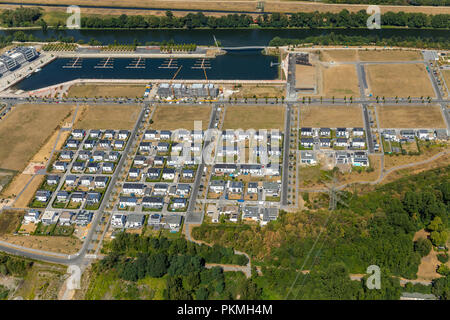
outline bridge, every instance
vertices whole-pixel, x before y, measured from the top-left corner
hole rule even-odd
[[[239,47],[218,47],[221,49],[229,51],[244,50],[261,50],[265,49],[265,46],[243,46]]]

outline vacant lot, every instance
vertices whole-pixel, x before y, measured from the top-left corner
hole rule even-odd
[[[296,88],[308,89],[313,88],[316,86],[316,66],[300,65],[299,64],[295,66],[295,74],[296,80],[295,84]]]
[[[442,73],[445,83],[448,89],[450,89],[450,70],[443,70]]]
[[[423,57],[420,51],[416,50],[359,50],[359,57],[360,61],[410,61],[423,60]]]
[[[320,60],[322,61],[329,62],[333,61],[338,62],[347,62],[354,61],[358,60],[358,52],[357,50],[349,49],[337,49],[333,50],[322,50],[321,53]]]
[[[278,106],[231,106],[226,108],[225,119],[223,129],[241,129],[245,130],[250,129],[276,129],[284,131],[285,109],[286,108]]]
[[[93,106],[82,106],[79,111],[80,115],[73,128],[94,129],[123,129],[129,130],[133,129],[138,117],[141,107],[137,105],[97,105]]]
[[[20,171],[24,169],[31,158],[45,143],[64,120],[70,117],[73,107],[62,105],[18,105],[7,118],[0,123],[0,168],[15,170]]]
[[[327,68],[323,68],[323,86],[324,96],[330,98],[334,96],[338,98],[354,96],[359,96],[358,80],[356,72],[356,69],[354,65],[337,65]]]
[[[13,210],[4,210],[0,215],[0,235],[10,234],[14,232],[19,226],[26,212],[25,211]]]
[[[446,128],[439,106],[382,106],[377,108],[380,123],[380,127],[385,128]]]
[[[362,109],[358,106],[302,106],[300,112],[300,121],[302,127],[329,127],[333,128],[340,127],[346,127],[350,128],[357,127],[363,127]]]
[[[71,87],[68,92],[68,97],[93,97],[97,96],[110,97],[127,97],[129,98],[142,97],[144,93],[145,89],[145,85],[129,85],[119,84],[115,85],[97,84],[80,84]]]
[[[380,96],[393,97],[397,96],[402,97],[417,97],[426,96],[434,97],[434,92],[428,75],[425,66],[419,63],[417,64],[395,64],[367,65],[366,67],[369,87],[374,96]]]
[[[37,190],[42,183],[44,179],[45,175],[36,175],[27,187],[20,196],[14,203],[13,207],[20,208],[26,208],[34,196]]]
[[[210,119],[211,107],[206,105],[202,106],[157,106],[152,119],[153,121],[152,128],[158,130],[172,130],[179,129],[194,130],[194,121],[202,121],[202,129],[207,129],[209,124]]]
[[[255,95],[257,98],[261,98],[270,97],[268,98],[276,97],[280,98],[285,95],[285,85],[265,85],[261,84],[255,85],[245,85],[245,84],[241,87],[233,89],[229,88],[237,92],[233,93],[230,97],[239,99],[246,98],[253,98]]]

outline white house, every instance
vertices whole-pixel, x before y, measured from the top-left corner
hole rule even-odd
[[[111,219],[111,224],[113,227],[120,228],[124,227],[126,222],[126,216],[122,214],[114,214]]]
[[[50,191],[44,190],[38,190],[37,192],[36,190],[35,199],[38,201],[43,202],[47,202],[49,200],[51,193]]]
[[[119,206],[120,208],[131,207],[135,207],[137,204],[137,199],[133,197],[120,197],[119,200]]]
[[[177,209],[182,209],[186,207],[187,205],[187,199],[185,198],[174,198],[172,201],[172,208]]]
[[[352,147],[357,148],[365,148],[366,144],[365,140],[361,138],[353,138],[352,141]]]
[[[143,226],[145,219],[145,215],[141,214],[129,214],[127,217],[127,222],[126,220],[125,228],[140,228]]]
[[[41,218],[41,222],[46,225],[55,224],[57,223],[59,218],[59,214],[57,212],[51,211],[45,211]]]
[[[348,145],[348,140],[345,138],[337,138],[334,145],[338,147],[347,147]]]
[[[315,153],[311,152],[303,151],[301,151],[301,163],[304,164],[313,165],[317,164],[317,161]]]
[[[37,210],[29,210],[24,216],[23,220],[25,224],[32,223],[37,223],[39,220],[40,212]]]
[[[225,181],[221,180],[212,180],[210,183],[210,188],[213,192],[218,193],[220,193],[224,191],[225,187]]]
[[[175,177],[175,170],[170,168],[165,168],[163,171],[162,175],[162,179],[165,180],[173,180]]]
[[[162,197],[144,197],[142,200],[142,206],[145,207],[159,209],[163,207],[164,205],[164,201]]]
[[[53,164],[53,169],[59,171],[65,171],[68,165],[68,163],[66,162],[58,161]]]
[[[134,183],[124,183],[123,186],[123,193],[128,194],[130,194],[143,195],[146,187],[145,186],[144,184]]]

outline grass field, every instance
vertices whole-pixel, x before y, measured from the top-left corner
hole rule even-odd
[[[4,210],[0,215],[0,235],[10,234],[14,232],[19,226],[26,212],[25,211],[13,210]]]
[[[316,67],[314,66],[300,65],[295,65],[295,87],[298,88],[314,88],[316,85]]]
[[[428,75],[425,66],[422,64],[382,64],[378,65],[367,65],[366,67],[369,87],[374,96],[378,96],[393,97],[397,96],[402,97],[417,97],[426,96],[434,97],[434,92]]]
[[[345,127],[349,128],[358,127],[363,127],[362,108],[358,106],[302,106],[300,110],[300,123],[302,127],[329,127],[333,128],[340,127]]]
[[[377,108],[379,117],[380,127],[383,128],[446,128],[439,106],[381,106]]]
[[[328,62],[334,61],[337,62],[344,62],[357,61],[358,59],[357,50],[339,49],[335,49],[331,50],[321,50],[320,59],[321,61]]]
[[[203,130],[204,129],[208,128],[211,110],[211,106],[201,105],[203,106],[157,106],[152,119],[154,124],[150,125],[152,129],[161,130],[172,130],[179,129],[194,130],[194,121],[201,121]]]
[[[256,11],[256,6],[257,0],[244,1],[228,0],[221,1],[215,0],[193,0],[188,2],[180,0],[147,0],[138,2],[130,0],[97,0],[94,5],[98,6],[131,7],[155,8],[205,10],[249,11]],[[345,9],[351,12],[355,12],[367,9],[367,5],[361,4],[334,4],[314,3],[303,1],[281,1],[269,0],[265,2],[265,11],[272,12],[312,12],[316,11],[327,12],[338,12]],[[391,11],[396,12],[402,11],[407,12],[420,12],[437,14],[450,12],[448,7],[416,6],[380,6],[381,12]],[[25,0],[21,3],[49,4],[86,5],[93,5],[92,0]],[[144,9],[141,14],[149,14]]]
[[[138,117],[141,107],[137,105],[98,105],[94,106],[82,106],[79,111],[80,115],[73,128],[92,129],[99,129],[103,130],[108,129],[120,129],[129,130],[133,129]]]
[[[115,85],[95,84],[82,84],[78,85],[75,85],[70,88],[68,92],[68,97],[93,97],[97,96],[110,97],[127,97],[129,98],[142,97],[144,93],[145,89],[145,85],[129,85],[119,84]]]
[[[449,90],[450,90],[450,70],[442,70],[442,74],[446,85]]]
[[[241,88],[231,89],[239,92],[232,93],[231,97],[241,99],[246,97],[249,98],[253,98],[254,95],[258,98],[273,97],[280,97],[285,96],[285,86],[283,85],[275,86],[277,85],[265,85],[261,84],[255,85],[249,85],[243,84]]]
[[[0,168],[22,171],[33,156],[51,136],[61,123],[68,118],[73,110],[73,106],[57,105],[18,105],[7,118],[0,123]]]
[[[250,129],[277,129],[282,131],[284,130],[285,108],[277,106],[231,106],[226,108],[225,118],[223,126],[223,129],[241,129],[245,130]]]
[[[354,96],[359,96],[358,80],[355,65],[337,65],[326,68],[323,68],[323,86],[324,96],[330,98],[334,96],[338,98]]]
[[[420,51],[416,50],[360,50],[358,53],[360,61],[410,61],[423,60],[423,57]]]

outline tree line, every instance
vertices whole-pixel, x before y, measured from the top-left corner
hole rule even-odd
[[[129,15],[123,14],[119,16],[106,17],[96,16],[82,16],[81,21],[81,28],[121,28],[132,29],[141,28],[145,29],[164,28],[185,28],[189,29],[200,28],[249,28],[254,26],[264,28],[365,28],[369,15],[363,10],[356,12],[350,12],[345,9],[337,13],[329,12],[300,12],[292,14],[275,13],[259,15],[254,19],[250,14],[230,14],[218,17],[206,16],[201,12],[195,13],[190,13],[180,17],[175,17],[171,11],[167,11],[165,16],[155,16]],[[446,14],[428,15],[423,13],[387,12],[381,15],[381,22],[382,26],[417,28],[450,28],[450,15]],[[42,8],[25,8],[21,7],[14,10],[4,10],[0,16],[0,22],[9,27],[26,27],[40,24],[43,30],[47,30],[48,24],[42,17]],[[55,26],[58,28],[64,25],[59,19]]]
[[[400,5],[423,6],[450,6],[450,0],[326,0],[323,2],[330,3],[334,3],[338,4],[342,3],[349,4],[371,4],[392,5]]]

